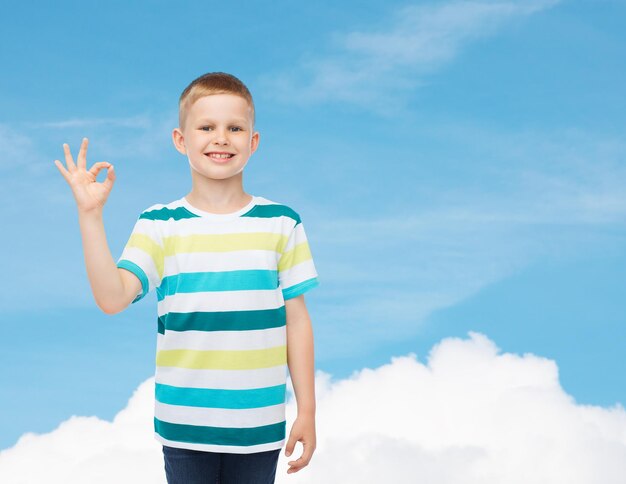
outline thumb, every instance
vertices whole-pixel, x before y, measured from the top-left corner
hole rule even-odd
[[[291,434],[286,445],[286,447],[285,456],[289,457],[293,452],[297,439],[292,435]]]

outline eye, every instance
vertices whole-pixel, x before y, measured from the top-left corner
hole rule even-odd
[[[234,126],[233,129],[237,130],[242,131],[242,128],[238,127],[239,126]]]
[[[204,126],[200,128],[200,129],[205,131],[209,129],[213,129],[212,128],[211,126]]]

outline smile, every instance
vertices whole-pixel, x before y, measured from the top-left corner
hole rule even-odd
[[[220,162],[224,162],[228,160],[234,156],[234,154],[222,153],[206,153],[205,156],[207,156],[213,160],[213,161]]]

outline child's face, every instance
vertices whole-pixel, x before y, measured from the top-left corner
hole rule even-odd
[[[198,176],[214,179],[227,179],[242,172],[250,156],[257,148],[259,140],[259,132],[253,132],[252,111],[245,99],[234,94],[215,94],[199,98],[188,111],[184,131],[176,128],[173,133],[174,142],[178,151],[187,155],[192,169],[192,176]],[[233,156],[227,158],[219,158],[216,153],[227,153]]]

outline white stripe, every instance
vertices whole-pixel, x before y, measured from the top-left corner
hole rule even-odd
[[[190,218],[180,219],[175,222],[176,223],[176,236],[214,234],[234,234],[264,232],[288,235],[295,222],[289,217],[282,216],[274,218],[258,217],[243,217],[225,220],[211,220],[208,222],[203,218]],[[171,219],[168,221],[158,220],[154,221],[159,225],[160,232],[164,235],[163,239],[164,243],[170,230],[167,225],[173,223]]]
[[[143,218],[139,218],[135,224],[134,231],[137,233],[143,234],[147,236],[151,239],[156,243],[159,244],[159,239],[155,232],[154,228],[155,228],[153,219]]]
[[[170,423],[203,426],[212,426],[224,428],[242,427],[240,428],[255,427],[274,424],[285,421],[285,404],[281,404],[264,407],[248,409],[234,409],[212,408],[171,405],[155,401],[155,415],[157,419]]]
[[[212,445],[184,442],[170,441],[162,437],[157,433],[155,431],[154,435],[157,441],[166,446],[210,452],[227,453],[244,454],[260,452],[272,450],[281,449],[285,443],[286,439],[274,442],[250,446],[232,446]]]
[[[280,255],[277,251],[267,250],[240,250],[229,252],[205,252],[179,253],[165,257],[164,264],[164,274],[173,275],[180,273],[207,272],[214,272],[257,269],[266,270],[277,270],[278,262]]]
[[[243,389],[260,388],[286,384],[287,374],[287,364],[265,368],[238,370],[204,369],[193,369],[173,367],[165,367],[157,366],[155,372],[155,382],[180,387],[227,389]]]
[[[316,269],[314,265],[313,259],[309,259],[295,265],[288,269],[280,272],[279,275],[280,285],[281,289],[285,289],[304,281],[318,276]]]
[[[286,345],[286,330],[284,325],[280,327],[256,330],[228,331],[199,331],[195,330],[181,331],[166,330],[160,349],[165,350],[187,349],[192,350],[246,350],[263,349]]]
[[[257,310],[264,309],[277,309],[284,305],[281,290],[277,287],[276,289],[260,290],[207,291],[205,292],[177,293],[166,297],[158,303],[158,315],[161,316],[169,312],[180,312],[184,313],[197,311],[204,312]]]
[[[301,223],[296,225],[291,232],[286,234],[289,238],[283,252],[291,251],[295,246],[308,241],[304,227],[304,225],[301,221]]]

